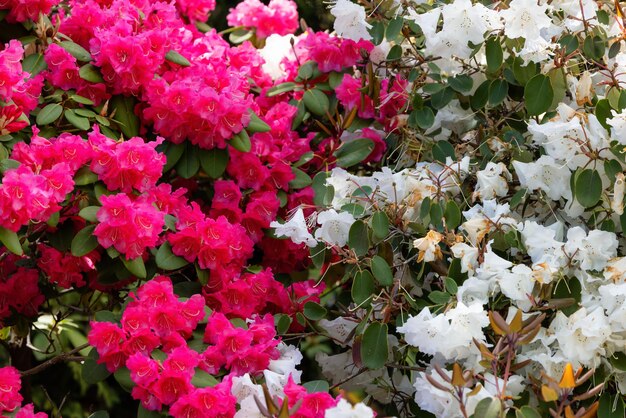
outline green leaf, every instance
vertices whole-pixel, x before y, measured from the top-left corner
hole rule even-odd
[[[163,169],[164,172],[167,172],[171,170],[181,158],[188,144],[184,142],[180,144],[175,144],[171,142],[167,143],[167,147],[164,152],[166,156],[167,161]]]
[[[374,276],[378,282],[382,286],[389,286],[393,284],[393,274],[391,269],[385,259],[378,255],[375,255],[371,261],[371,269]]]
[[[242,131],[234,135],[229,142],[230,145],[237,150],[243,152],[249,152],[251,149],[251,143],[250,138],[248,134],[244,129]]]
[[[386,56],[387,61],[394,61],[399,60],[402,56],[402,47],[399,45],[394,45],[389,51],[387,58]]]
[[[70,97],[70,99],[78,103],[88,105],[94,105],[94,102],[90,99],[80,95],[76,94],[72,94],[68,97]]]
[[[458,290],[458,286],[455,280],[451,277],[446,277],[444,280],[446,292],[452,295],[456,294]]]
[[[15,254],[19,256],[23,255],[23,249],[20,243],[17,233],[3,227],[0,227],[0,242],[10,251]]]
[[[135,385],[130,376],[130,372],[128,368],[124,367],[118,369],[114,374],[114,378],[118,383],[125,391],[130,392]]]
[[[431,103],[432,107],[438,110],[441,109],[450,103],[450,101],[454,98],[455,94],[454,89],[447,87],[431,95]]]
[[[95,321],[100,322],[106,322],[117,323],[119,322],[119,318],[113,312],[104,310],[102,311],[97,311],[94,316]]]
[[[559,43],[564,50],[566,55],[570,55],[571,54],[578,49],[579,45],[579,42],[576,36],[568,34],[559,40]]]
[[[541,418],[541,416],[536,410],[529,406],[523,406],[518,410],[516,412],[516,418]]]
[[[295,90],[298,86],[298,84],[293,82],[286,82],[275,86],[269,89],[266,94],[267,97],[271,97]]]
[[[485,398],[480,401],[476,406],[474,414],[472,416],[475,418],[497,418],[500,416],[501,408],[501,404],[499,400],[495,398]]]
[[[91,414],[88,418],[109,418],[109,413],[106,411],[100,410],[102,411],[97,411]]]
[[[250,121],[246,129],[250,133],[264,132],[268,132],[272,129],[268,124],[259,118],[256,113],[250,110]]]
[[[63,41],[58,44],[63,48],[79,61],[87,62],[91,61],[92,58],[89,52],[81,46],[71,41]]]
[[[360,163],[369,156],[374,148],[374,142],[370,139],[364,138],[360,138],[352,141],[343,143],[335,152],[334,155],[337,159],[337,165],[343,168],[350,167]]]
[[[191,381],[192,385],[198,388],[211,387],[215,386],[219,383],[215,377],[208,373],[196,367],[194,376]]]
[[[118,96],[112,98],[110,103],[115,112],[113,119],[118,123],[123,134],[129,138],[139,136],[139,120],[134,111],[134,107],[136,102],[133,97]]]
[[[44,107],[37,115],[36,120],[37,125],[47,125],[55,121],[60,117],[63,112],[63,108],[60,104],[56,103],[52,103]]]
[[[602,37],[595,35],[597,36],[587,36],[584,41],[582,50],[585,56],[595,60],[599,60],[603,57],[606,45],[606,41]]]
[[[444,213],[445,222],[447,228],[452,230],[459,226],[461,222],[461,212],[457,204],[453,200],[449,200],[446,205]]]
[[[451,88],[456,91],[462,94],[468,93],[472,90],[473,84],[473,79],[467,75],[461,74],[454,77],[448,79],[448,83]]]
[[[104,80],[98,68],[91,64],[86,64],[79,68],[79,76],[83,79],[89,82],[96,83],[103,83]]]
[[[433,158],[438,161],[444,163],[446,162],[446,158],[449,157],[454,161],[456,161],[456,157],[455,153],[454,148],[450,143],[444,140],[441,140],[436,142],[433,146],[432,150]]]
[[[349,235],[348,244],[350,248],[354,251],[357,256],[361,256],[365,255],[368,251],[370,246],[368,233],[367,226],[363,221],[357,219],[352,225],[349,231]]]
[[[204,172],[211,178],[216,179],[222,176],[226,168],[229,161],[229,156],[228,149],[213,148],[209,150],[201,149],[199,153],[200,164]]]
[[[324,243],[320,243],[315,247],[310,249],[311,259],[313,264],[316,268],[320,268],[323,266],[325,259],[326,251],[326,247]]]
[[[491,81],[489,88],[488,101],[490,106],[494,107],[502,103],[507,96],[508,92],[509,86],[507,81],[500,79]]]
[[[433,125],[435,119],[435,115],[430,107],[423,107],[423,108],[412,111],[409,117],[409,125],[413,127],[417,126],[418,127],[425,130],[429,128]]]
[[[156,263],[158,267],[164,270],[176,270],[181,268],[189,264],[188,261],[181,257],[174,255],[172,252],[170,244],[168,242],[164,242],[159,248],[156,255]]]
[[[185,150],[175,167],[176,172],[182,177],[186,179],[189,179],[196,175],[200,168],[200,164],[199,155],[197,147],[193,145],[187,141],[185,144]]]
[[[449,293],[435,290],[435,291],[430,292],[428,296],[429,299],[433,302],[438,305],[443,305],[447,304],[450,300],[451,296]]]
[[[276,331],[278,335],[282,335],[286,333],[289,329],[290,326],[292,322],[292,318],[289,315],[285,314],[276,314],[274,317],[275,321]]]
[[[609,391],[605,391],[600,398],[600,402],[599,407],[597,413],[597,418],[623,418],[626,416],[625,407],[620,395],[612,396]]]
[[[532,116],[541,114],[548,110],[552,102],[554,94],[551,83],[550,78],[542,74],[538,74],[529,80],[524,89],[524,98],[528,114]]]
[[[22,69],[27,72],[34,76],[38,74],[48,68],[43,56],[44,54],[36,53],[26,56],[22,62]]]
[[[178,52],[174,50],[170,50],[165,54],[165,59],[175,64],[179,65],[183,67],[189,67],[191,64],[187,58],[186,58]]]
[[[488,101],[489,95],[489,88],[491,84],[490,80],[486,80],[477,88],[473,95],[470,99],[470,103],[471,107],[475,110],[481,109],[485,107]]]
[[[99,357],[95,348],[92,348],[87,358],[84,362],[81,369],[81,376],[83,381],[88,384],[95,384],[106,379],[111,373],[109,372],[104,364],[98,364],[97,361]]]
[[[388,330],[387,325],[379,322],[372,322],[366,329],[363,335],[361,350],[361,358],[364,365],[370,369],[377,369],[383,367],[387,361],[388,351],[388,345],[387,334]]]
[[[325,93],[318,89],[310,89],[304,92],[303,99],[304,103],[307,109],[312,113],[318,116],[323,116],[329,111],[330,103],[328,96]]]
[[[142,279],[146,278],[147,274],[145,265],[143,259],[139,257],[129,260],[124,257],[120,257],[124,265],[129,272],[135,276]]]
[[[621,371],[626,371],[626,353],[622,352],[616,352],[612,354],[614,355],[609,356],[608,359],[612,366]]]
[[[377,238],[382,239],[386,237],[389,233],[389,221],[388,217],[386,213],[382,211],[378,211],[373,214],[371,221],[371,226],[373,231],[373,235]]]
[[[492,37],[487,40],[485,46],[485,50],[487,62],[487,68],[490,73],[494,73],[498,71],[502,65],[503,59],[503,53],[500,40],[496,37]]]
[[[97,218],[96,216],[98,212],[101,208],[100,206],[89,206],[80,210],[79,215],[79,216],[88,221],[93,223],[97,222]]]
[[[88,119],[84,117],[78,115],[71,109],[67,109],[64,113],[65,118],[69,122],[75,127],[81,130],[86,131],[90,129],[90,123]]]
[[[597,170],[585,169],[576,177],[575,186],[575,192],[576,198],[583,207],[589,208],[597,204],[600,199],[603,190],[602,185],[602,180]]]
[[[293,167],[291,169],[296,178],[292,179],[289,183],[290,188],[295,189],[301,189],[308,186],[312,184],[312,180],[310,176],[305,172],[297,168]]]
[[[606,122],[608,119],[612,118],[610,102],[606,99],[602,99],[597,101],[595,109],[595,114],[599,121],[605,129],[610,130],[611,126]]]
[[[319,320],[325,317],[328,311],[322,306],[317,303],[309,301],[304,306],[303,312],[306,318],[315,321]]]
[[[140,403],[138,409],[137,414],[137,418],[163,418],[164,416],[163,414],[157,411],[152,411],[145,409]]]
[[[98,181],[98,176],[94,173],[91,170],[88,166],[83,166],[75,173],[74,181],[77,186],[82,186],[94,183]]]
[[[329,383],[323,380],[312,380],[314,381],[309,381],[303,384],[302,386],[306,389],[308,393],[312,393],[323,392],[328,393],[330,386],[329,388]]]
[[[98,247],[98,243],[97,238],[92,234],[97,225],[88,225],[77,233],[72,240],[71,245],[71,254],[77,257],[81,257],[87,254],[92,251]]]
[[[352,283],[351,293],[352,299],[357,306],[364,307],[370,306],[365,302],[374,296],[375,284],[372,274],[367,270],[363,270],[356,273]]]

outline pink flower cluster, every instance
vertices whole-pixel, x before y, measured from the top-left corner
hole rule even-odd
[[[223,366],[237,377],[247,373],[256,374],[262,372],[269,364],[270,360],[276,359],[281,355],[276,348],[279,342],[275,337],[274,321],[272,315],[258,316],[249,324],[247,329],[235,326],[221,313],[215,312],[209,317],[204,336],[204,342],[211,344],[202,355],[202,362],[201,367],[208,373],[217,374]]]
[[[291,0],[270,0],[268,5],[263,4],[260,0],[244,0],[231,10],[227,17],[228,24],[233,27],[238,26],[254,29],[258,38],[265,38],[272,34],[285,35],[294,33],[298,28],[298,19],[297,6],[295,2]]]
[[[152,189],[160,178],[166,161],[165,155],[156,151],[156,146],[163,142],[163,138],[158,138],[155,142],[146,143],[142,138],[134,137],[122,142],[117,142],[101,134],[96,126],[93,132],[89,134],[89,140],[93,150],[93,155],[90,167],[106,185],[109,190],[119,190],[129,194],[133,189],[142,192]]]
[[[237,224],[231,224],[223,215],[215,219],[205,217],[201,212],[196,211],[193,217],[179,219],[178,231],[169,235],[167,240],[171,243],[173,253],[184,258],[190,262],[197,261],[201,269],[210,269],[216,279],[225,279],[239,274],[253,251],[253,243],[242,226]]]
[[[104,195],[100,198],[102,205],[96,216],[99,222],[94,231],[94,235],[98,238],[98,242],[105,248],[113,247],[128,259],[133,259],[142,256],[146,248],[155,246],[163,229],[164,223],[164,213],[155,208],[149,198],[143,195],[132,200],[127,194],[120,193],[108,196]]]
[[[0,188],[0,225],[12,231],[18,231],[22,226],[27,224],[31,221],[46,222],[53,214],[61,209],[60,203],[64,201],[67,194],[73,190],[74,184],[71,171],[67,164],[61,163],[49,169],[42,170],[38,173],[33,172],[28,166],[23,165],[15,169],[6,170]]]
[[[210,414],[196,416],[230,416],[234,414],[235,399],[230,396],[230,384],[227,379],[222,384],[210,389],[196,388],[191,381],[198,372],[217,374],[223,366],[234,375],[262,372],[271,360],[279,357],[272,315],[261,316],[250,322],[247,329],[235,327],[223,314],[213,313],[209,318],[204,335],[204,341],[211,344],[202,352],[191,350],[187,345],[187,340],[205,316],[204,301],[200,295],[195,295],[185,301],[181,301],[174,295],[171,280],[160,275],[139,288],[122,314],[121,325],[108,322],[92,322],[88,338],[99,354],[99,362],[104,363],[111,372],[126,366],[135,385],[132,391],[133,398],[140,400],[145,408],[151,410],[161,410],[164,406],[170,406],[170,412],[174,417],[185,416],[183,411],[211,410]],[[221,406],[214,402],[222,398]]]
[[[19,408],[22,402],[23,398],[19,392],[21,387],[21,380],[19,371],[13,367],[6,367],[0,368],[0,414],[5,412],[12,413],[16,413],[11,415],[15,418],[47,418],[46,413],[35,413],[33,405],[29,404]]]
[[[290,415],[290,418],[324,418],[326,410],[335,406],[338,401],[332,398],[330,394],[323,392],[308,393],[305,387],[295,384],[290,375],[287,385],[285,385],[284,392],[288,402],[289,407],[292,408],[299,404],[294,414]]]
[[[4,319],[11,317],[14,312],[25,316],[32,317],[37,314],[39,306],[44,302],[45,298],[41,293],[38,286],[39,275],[37,270],[24,267],[19,267],[14,263],[20,259],[12,255],[3,260],[0,266],[0,325]]]
[[[53,86],[65,90],[75,89],[77,94],[90,99],[97,105],[111,96],[106,92],[106,87],[104,83],[90,83],[80,77],[76,58],[71,55],[67,50],[56,44],[50,44],[46,50],[44,57],[46,63],[48,67],[44,74],[46,80]]]
[[[20,42],[16,40],[11,40],[0,52],[0,102],[4,102],[0,109],[0,134],[4,135],[8,133],[15,132],[27,126],[20,118],[23,112],[27,114],[37,106],[43,83],[42,77],[38,76],[31,78],[29,73],[22,70],[21,61],[24,55],[24,50]],[[0,0],[0,9],[2,9],[2,0]]]
[[[84,280],[83,273],[95,273],[96,269],[95,264],[100,258],[99,254],[94,251],[87,255],[82,257],[76,257],[69,253],[64,253],[52,247],[40,243],[38,247],[40,254],[37,260],[37,265],[48,277],[49,281],[65,289],[83,286],[86,284]]]
[[[299,54],[301,61],[305,56],[300,56],[302,52],[311,60],[315,61],[322,72],[339,71],[347,67],[351,67],[355,65],[364,58],[362,54],[368,54],[373,50],[374,46],[371,42],[363,40],[355,41],[334,36],[332,36],[325,32],[310,33],[299,41],[296,46],[296,50]]]
[[[192,143],[206,149],[226,147],[227,140],[247,126],[250,119],[248,112],[253,100],[249,94],[249,83],[243,74],[228,66],[223,62],[210,60],[206,65],[199,64],[174,72],[169,72],[151,82],[145,94],[149,106],[144,111],[144,118],[154,123],[154,129],[174,143],[180,143],[187,139]]]
[[[176,0],[175,5],[176,3],[177,10],[183,15],[188,17],[192,21],[196,21],[205,22],[208,18],[211,11],[215,9],[216,5],[216,0]]]
[[[6,17],[7,21],[12,22],[24,22],[29,20],[37,21],[40,14],[49,14],[53,6],[55,6],[60,3],[60,0],[0,0],[0,10],[10,10]]]
[[[47,139],[38,135],[39,131],[37,127],[33,127],[33,135],[29,144],[22,142],[16,143],[10,158],[20,162],[35,172],[42,170],[55,168],[57,165],[66,164],[72,175],[92,158],[92,151],[89,143],[79,136],[66,133],[62,133],[60,136]]]

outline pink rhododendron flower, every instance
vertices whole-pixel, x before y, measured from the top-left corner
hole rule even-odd
[[[268,5],[263,4],[260,0],[244,0],[231,10],[227,18],[228,23],[230,27],[241,26],[254,29],[258,38],[265,38],[272,34],[285,35],[293,33],[298,29],[298,19],[297,6],[295,2],[291,0],[270,0]]]
[[[77,287],[84,286],[85,282],[83,276],[83,272],[89,272],[95,270],[94,262],[98,261],[100,257],[98,253],[94,252],[82,257],[76,257],[69,253],[63,253],[50,246],[43,244],[39,244],[38,248],[41,255],[37,262],[37,266],[47,275],[51,283],[54,283],[63,288],[68,289],[72,287]]]
[[[170,414],[175,418],[230,418],[234,416],[236,411],[236,399],[231,393],[231,385],[229,379],[215,386],[194,390],[188,394],[182,396],[170,407]]]
[[[180,13],[188,17],[190,20],[195,21],[205,22],[208,18],[211,11],[215,9],[216,5],[216,0],[176,0],[175,4]]]
[[[94,151],[94,156],[90,166],[92,170],[107,186],[108,190],[120,190],[129,194],[133,189],[143,192],[153,188],[161,176],[163,168],[166,162],[166,158],[164,154],[159,153],[155,150],[156,146],[163,142],[163,138],[157,138],[157,141],[147,143],[137,136],[121,142],[116,142],[99,133],[97,128],[88,136]]]
[[[21,387],[21,380],[19,371],[13,367],[4,367],[0,369],[0,412],[10,412],[17,408],[21,403],[23,399],[19,392]]]
[[[9,9],[9,13],[6,17],[7,21],[12,22],[24,22],[30,19],[30,20],[37,21],[40,14],[46,15],[50,13],[52,7],[60,3],[60,0],[0,0],[0,9]]]
[[[309,58],[316,62],[321,72],[340,71],[344,68],[353,66],[362,59],[362,52],[367,53],[371,52],[375,46],[371,42],[364,40],[355,41],[348,39],[332,36],[325,32],[310,33],[297,44],[297,49],[300,49],[308,54]]]
[[[6,135],[11,133],[16,132],[24,128],[29,125],[29,122],[22,117],[22,109],[15,105],[5,105],[0,107],[0,135]]]
[[[19,411],[15,414],[15,418],[47,418],[48,416],[46,413],[42,412],[35,413],[34,410],[34,405],[32,404],[28,404],[18,410]]]
[[[94,233],[101,245],[105,248],[113,247],[129,259],[133,259],[141,256],[147,247],[154,247],[164,226],[164,214],[155,208],[150,201],[141,197],[131,200],[125,193],[101,197],[102,206],[97,214],[97,218],[100,223],[95,227]]]

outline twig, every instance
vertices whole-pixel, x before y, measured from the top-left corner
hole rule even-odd
[[[82,361],[86,358],[83,356],[75,356],[75,354],[90,346],[86,343],[69,351],[70,352],[63,353],[44,362],[30,369],[21,372],[22,377],[36,374],[58,363],[69,361]]]

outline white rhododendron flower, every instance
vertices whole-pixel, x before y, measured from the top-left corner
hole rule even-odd
[[[356,41],[360,39],[370,40],[371,36],[367,30],[373,26],[366,22],[366,15],[364,7],[349,0],[337,0],[329,12],[335,17],[334,28],[337,34],[342,37]]]
[[[442,257],[442,253],[440,248],[438,244],[442,240],[443,236],[436,231],[430,230],[425,237],[416,239],[413,244],[415,248],[419,251],[418,261],[424,261],[429,262],[434,261]]]
[[[472,340],[485,341],[485,337],[481,329],[489,324],[487,314],[484,310],[482,304],[477,303],[467,306],[460,301],[456,307],[434,317],[429,309],[425,308],[416,316],[410,317],[398,330],[409,344],[419,348],[422,352],[432,355],[438,354],[449,360],[468,358],[476,349]]]
[[[474,195],[480,197],[481,200],[489,200],[498,197],[505,196],[509,190],[508,183],[511,179],[511,175],[506,167],[503,163],[496,164],[492,162],[489,162],[483,171],[482,169],[476,173],[477,179],[477,183]]]
[[[511,39],[524,38],[527,44],[535,42],[540,39],[543,39],[543,35],[545,31],[553,26],[552,21],[546,14],[549,8],[546,2],[538,2],[534,0],[512,0],[509,4],[508,9],[503,10],[499,15],[504,21],[504,34]]]
[[[336,245],[342,247],[346,245],[348,238],[350,228],[355,221],[355,218],[350,213],[344,212],[339,213],[333,209],[331,209],[319,213],[317,217],[317,222],[320,226],[315,233],[315,238],[332,245]]]
[[[311,247],[315,247],[318,243],[309,232],[302,208],[298,208],[297,210],[288,221],[282,224],[275,221],[271,222],[270,227],[275,228],[275,233],[277,237],[286,237],[291,239],[295,244],[305,244]]]
[[[558,312],[550,327],[558,342],[558,347],[562,351],[565,358],[570,362],[589,367],[595,367],[599,365],[600,361],[600,356],[605,354],[605,344],[611,334],[611,327],[608,319],[604,314],[602,309],[595,309],[589,313],[585,308],[581,308],[567,318],[562,312]]]
[[[335,407],[326,410],[324,417],[327,418],[374,418],[374,413],[372,409],[362,403],[359,403],[355,405],[351,405],[349,402],[342,398]]]

